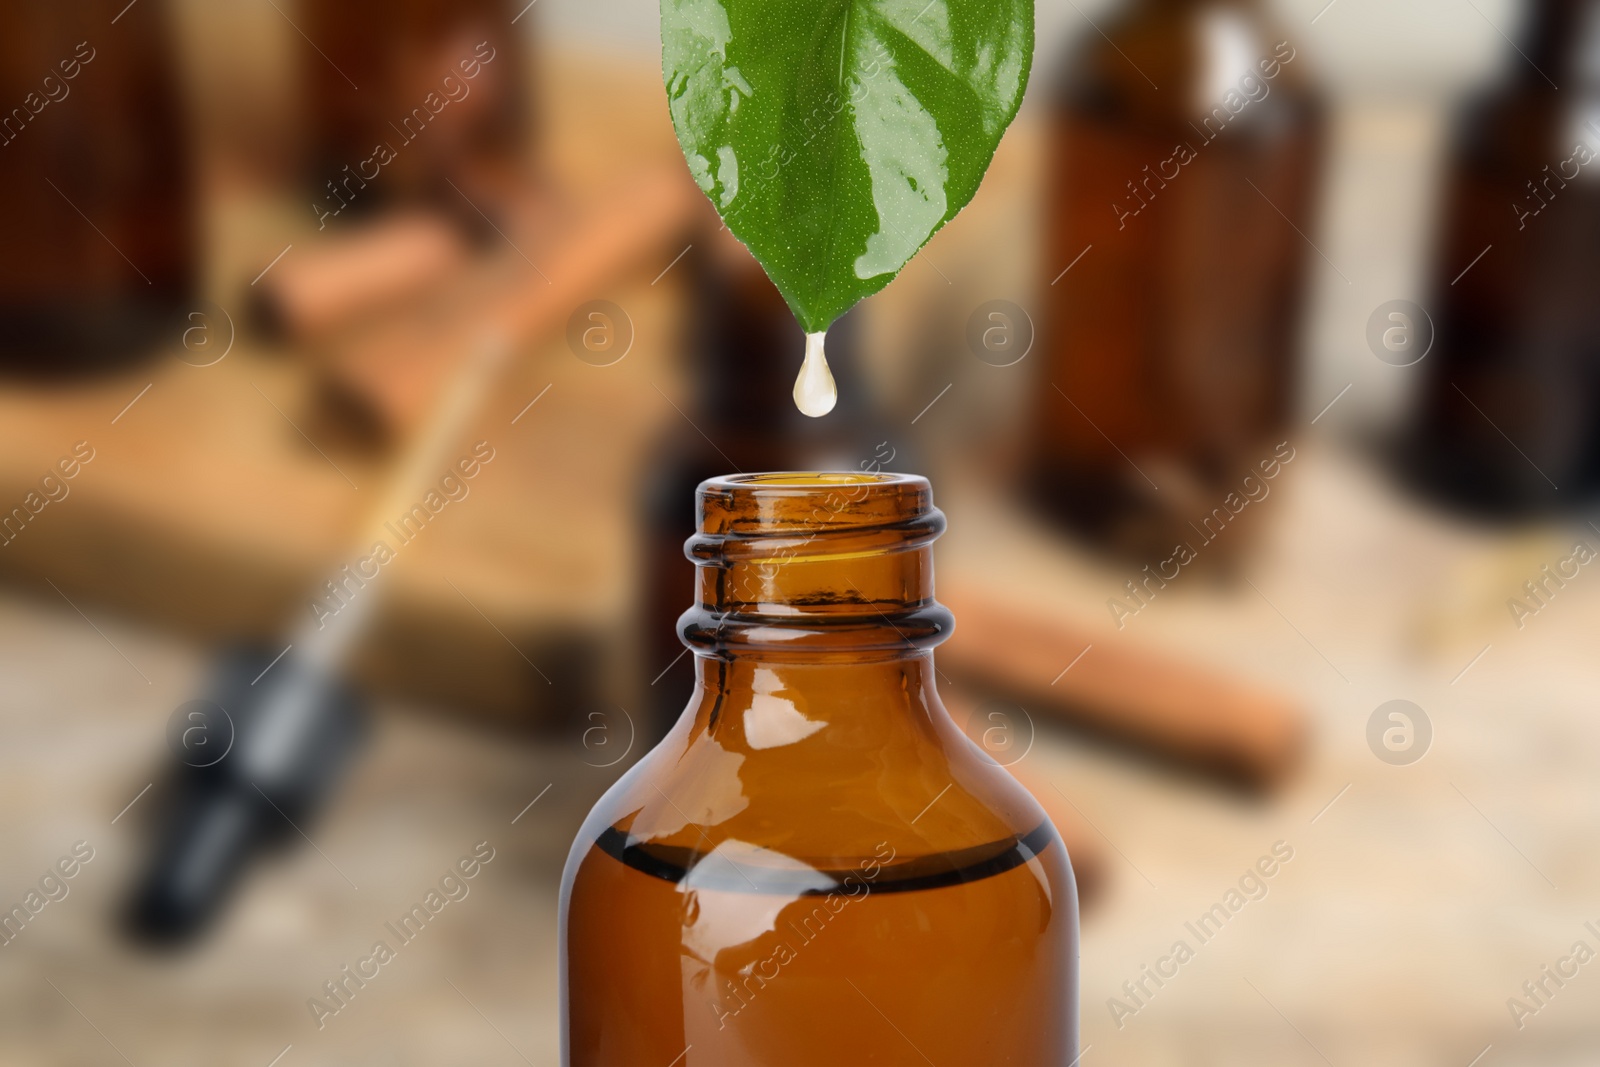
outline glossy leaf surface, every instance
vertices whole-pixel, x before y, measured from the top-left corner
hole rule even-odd
[[[662,0],[663,72],[674,126],[691,171],[733,231],[762,263],[808,333],[823,330],[859,300],[883,288],[940,227],[970,201],[1020,103],[1032,64],[1033,0]]]

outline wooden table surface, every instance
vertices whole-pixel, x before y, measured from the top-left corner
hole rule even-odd
[[[1310,448],[1284,493],[1249,589],[1182,588],[1137,621],[1146,638],[1288,688],[1318,713],[1309,769],[1277,800],[1251,801],[1046,730],[1030,757],[1110,843],[1112,889],[1085,922],[1083,948],[1084,1062],[1129,1065],[1448,1065],[1485,1064],[1579,1067],[1600,1047],[1600,972],[1587,967],[1519,1032],[1505,1002],[1600,921],[1600,790],[1595,786],[1598,581],[1577,582],[1521,633],[1502,614],[1506,578],[1574,536],[1555,529],[1514,542],[1459,533],[1397,501],[1377,478],[1338,453]],[[9,901],[80,839],[96,856],[0,957],[0,1062],[57,1066],[119,1062],[111,1043],[134,1064],[265,1066],[289,1044],[281,1064],[552,1064],[556,1059],[555,888],[567,845],[585,809],[613,775],[577,743],[515,741],[442,713],[391,707],[333,811],[308,831],[318,848],[297,847],[262,867],[215,936],[190,955],[139,956],[116,940],[108,917],[137,857],[142,799],[119,817],[161,766],[166,716],[196,690],[205,661],[186,643],[93,611],[94,626],[59,599],[17,599],[0,600],[0,898]],[[490,841],[497,855],[459,902],[320,1031],[305,1002],[478,841]],[[958,491],[948,495],[950,554],[1034,559],[1038,536]],[[1435,725],[1431,752],[1409,768],[1380,763],[1364,739],[1371,710],[1395,696],[1418,702]],[[1117,576],[1054,550],[1047,570],[992,573],[1092,612]],[[1295,853],[1213,941],[1200,945],[1187,928],[1281,840]],[[1118,1028],[1106,1003],[1183,938],[1196,956]]]

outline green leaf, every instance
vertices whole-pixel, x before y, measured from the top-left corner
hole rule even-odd
[[[1033,0],[661,0],[664,79],[674,126],[692,173],[732,230],[762,263],[808,333],[823,330],[856,303],[886,286],[933,234],[970,202],[1021,100],[1032,64]]]

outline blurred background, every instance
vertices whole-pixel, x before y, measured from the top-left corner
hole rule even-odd
[[[687,699],[691,673],[671,624],[689,600],[693,485],[714,473],[816,467],[927,473],[949,517],[938,583],[961,628],[938,653],[951,714],[1041,798],[1068,840],[1082,887],[1084,1064],[1590,1065],[1600,1051],[1600,787],[1596,787],[1600,518],[1600,3],[1572,0],[1040,0],[1036,68],[1026,103],[977,198],[889,287],[834,327],[829,348],[843,397],[832,416],[807,421],[788,399],[802,338],[781,300],[689,180],[666,114],[652,1],[87,0],[11,5],[0,18],[0,993],[0,1061],[22,1065],[556,1063],[556,898],[565,851],[590,804],[656,739]],[[466,856],[479,868],[374,980],[325,992]],[[1208,940],[1188,926],[1221,901],[1232,917]],[[1240,882],[1261,857],[1287,852],[1272,879]],[[1176,941],[1194,956],[1168,974]]]

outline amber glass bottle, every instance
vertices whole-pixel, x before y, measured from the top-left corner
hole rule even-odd
[[[1257,0],[1131,0],[1097,33],[1086,33],[1055,98],[1048,166],[1045,307],[1032,458],[1035,495],[1051,512],[1107,546],[1143,557],[1194,537],[1188,522],[1208,512],[1279,441],[1290,410],[1295,343],[1307,263],[1315,254],[1303,234],[1316,235],[1311,213],[1324,113],[1309,76],[1308,59],[1275,28]],[[1206,558],[1241,544],[1236,534]]]
[[[1433,349],[1418,369],[1424,378],[1415,424],[1401,460],[1414,481],[1432,495],[1481,516],[1506,518],[1586,506],[1600,494],[1600,305],[1594,297],[1600,278],[1600,103],[1600,4],[1593,0],[1541,0],[1531,6],[1523,39],[1505,52],[1506,75],[1464,107],[1447,164],[1439,249],[1427,307],[1438,329]]]
[[[1077,1056],[1077,898],[1070,861],[1038,803],[955,726],[937,696],[931,648],[950,633],[953,619],[933,598],[931,545],[945,524],[922,477],[856,473],[746,475],[708,480],[698,490],[698,532],[687,544],[698,573],[696,601],[678,626],[697,663],[695,695],[671,733],[604,796],[583,825],[566,864],[561,902],[563,1058],[568,1065],[1014,1064],[1065,1067]]]
[[[190,137],[180,95],[176,48],[169,27],[170,4],[88,0],[69,4],[6,3],[0,10],[0,224],[5,254],[0,259],[0,373],[52,377],[108,370],[147,358],[181,334],[196,298],[200,268],[199,220]]]

